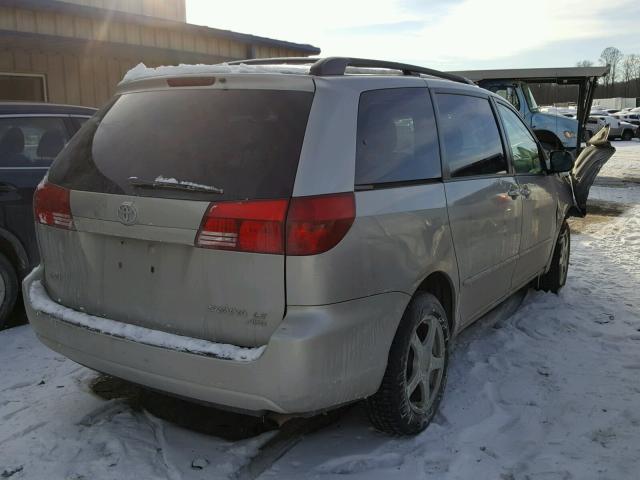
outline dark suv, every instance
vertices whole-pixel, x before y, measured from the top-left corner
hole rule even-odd
[[[84,121],[93,115],[95,109],[84,107],[36,103],[1,102],[0,107],[0,328],[3,325],[12,309],[18,294],[19,282],[39,260],[38,250],[35,236],[32,206],[32,199],[35,188],[44,176],[52,161]]]

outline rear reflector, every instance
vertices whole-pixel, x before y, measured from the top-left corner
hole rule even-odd
[[[213,203],[208,209],[196,238],[196,246],[208,248],[260,253],[284,254],[284,224],[288,203],[284,198],[275,200],[263,200]]]
[[[70,207],[70,190],[43,181],[38,186],[34,195],[34,215],[37,222],[42,224],[64,229],[73,230],[74,225]]]
[[[353,192],[348,193],[292,198],[287,218],[287,238],[286,251],[287,255],[313,255],[325,252],[339,243],[349,230],[355,218],[355,200]]]

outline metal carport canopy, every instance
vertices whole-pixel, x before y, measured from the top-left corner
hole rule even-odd
[[[575,67],[553,68],[536,68],[514,69],[481,70],[461,71],[455,71],[447,72],[458,75],[463,76],[475,82],[486,80],[520,80],[532,83],[555,83],[561,80],[561,83],[578,83],[586,78],[601,77],[607,74],[609,70],[609,66],[598,66],[596,67]]]
[[[500,81],[521,81],[527,83],[555,83],[561,85],[579,85],[579,97],[577,103],[577,111],[578,129],[576,139],[576,155],[581,149],[581,141],[587,120],[589,116],[594,94],[598,79],[609,73],[609,66],[585,67],[539,68],[484,70],[447,72],[465,77],[482,86],[481,82]]]

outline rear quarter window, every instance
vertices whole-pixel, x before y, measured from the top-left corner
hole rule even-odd
[[[441,178],[441,170],[435,118],[429,93],[426,88],[397,88],[362,92],[360,97],[358,115],[355,185],[370,185]]]

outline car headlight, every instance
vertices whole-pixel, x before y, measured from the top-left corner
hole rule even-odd
[[[563,133],[565,137],[565,138],[570,139],[575,137],[576,136],[576,132],[574,131],[564,131]]]

